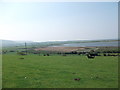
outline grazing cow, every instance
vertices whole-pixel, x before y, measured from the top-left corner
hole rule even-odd
[[[106,54],[102,54],[105,56],[106,56]]]
[[[17,52],[18,55],[28,55],[25,53],[21,52]]]
[[[90,59],[94,59],[96,57],[89,54],[86,56]]]
[[[48,56],[49,56],[49,54],[45,54]]]

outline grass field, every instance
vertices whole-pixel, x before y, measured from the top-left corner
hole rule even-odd
[[[12,54],[6,54],[4,55],[3,56],[3,78],[3,88],[117,88],[118,86],[118,57],[106,56],[107,57],[102,56],[98,56],[93,59],[89,59],[85,56],[77,56],[79,55],[71,56],[45,56],[29,55],[23,56]],[[75,80],[73,80],[77,78],[81,79],[79,81]],[[22,57],[25,59],[20,59]]]

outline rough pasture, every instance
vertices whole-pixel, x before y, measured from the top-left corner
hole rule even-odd
[[[117,88],[118,86],[118,57],[114,57],[110,56],[111,57],[99,56],[94,58],[94,59],[90,60],[86,57],[88,56],[69,56],[69,55],[65,57],[61,56],[45,56],[47,57],[35,55],[30,55],[22,56],[23,60],[20,60],[21,56],[20,55],[12,54],[4,54],[3,57],[3,84],[3,88]]]
[[[79,47],[71,48],[73,47],[65,48],[60,48],[38,48],[37,47],[36,51],[31,49],[32,50],[27,52],[29,53],[26,55],[17,54],[17,52],[8,52],[2,55],[3,56],[2,60],[3,68],[2,66],[3,74],[3,78],[2,76],[3,81],[2,86],[3,84],[3,88],[117,88],[118,86],[118,57],[116,52],[119,52],[116,50],[118,49],[113,47],[106,50],[106,46],[104,49],[103,47],[98,49],[97,47]],[[97,52],[101,52],[97,57],[96,55],[94,59],[89,59],[85,53],[81,52],[85,54],[77,53],[75,56],[72,52],[70,55],[68,51],[81,51],[92,50],[97,50]],[[62,54],[61,53],[57,54],[52,54],[48,52],[48,49],[51,50],[61,50]],[[42,52],[38,52],[42,50],[41,49],[47,50],[46,51],[46,53]],[[14,48],[10,48],[9,51],[12,50],[16,50]],[[24,53],[22,49],[17,51]],[[5,51],[9,49],[6,49],[2,51]],[[115,57],[110,55],[116,55]],[[110,53],[113,52],[115,53]],[[64,54],[67,53],[69,54]],[[103,55],[105,54],[106,56]]]

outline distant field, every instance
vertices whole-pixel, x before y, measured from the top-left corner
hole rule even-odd
[[[66,56],[44,56],[32,55],[22,56],[14,54],[7,54],[3,55],[3,88],[117,88],[118,86],[118,57],[106,56],[107,57],[102,56],[98,56],[93,59],[89,59],[85,56],[80,56],[76,55],[74,56],[70,55]],[[81,79],[79,80],[73,80],[75,79]],[[20,59],[22,57],[25,59]]]
[[[67,52],[76,51],[85,50],[85,48],[83,47],[46,47],[44,48],[37,48],[34,50],[39,51],[39,50],[42,51],[52,51],[63,52]]]

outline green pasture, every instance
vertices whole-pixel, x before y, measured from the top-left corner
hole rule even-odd
[[[93,59],[89,59],[85,56],[73,55],[75,56],[70,55],[66,56],[53,55],[51,56],[46,56],[30,55],[22,56],[15,54],[4,54],[2,60],[2,74],[3,74],[2,78],[3,82],[2,81],[3,88],[117,88],[118,86],[118,57],[106,56],[98,56]],[[81,79],[79,80],[73,80],[75,79]],[[24,58],[25,59],[20,59],[20,58]]]

